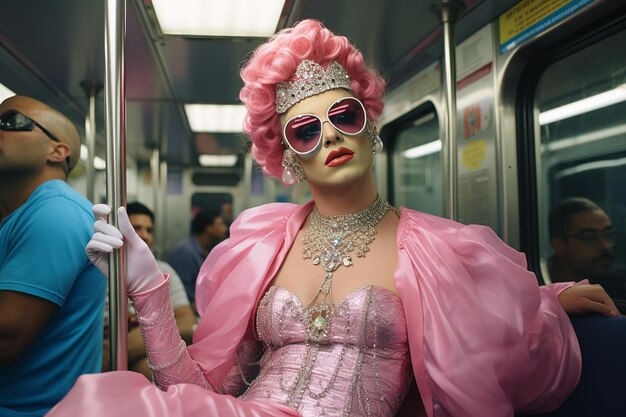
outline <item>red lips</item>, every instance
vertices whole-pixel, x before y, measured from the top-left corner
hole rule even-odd
[[[337,149],[330,152],[327,157],[325,161],[325,165],[330,167],[334,167],[342,164],[347,162],[352,159],[354,155],[353,151],[345,147],[341,147]]]

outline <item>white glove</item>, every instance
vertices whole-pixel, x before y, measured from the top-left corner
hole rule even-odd
[[[110,207],[104,204],[95,204],[92,209],[96,220],[94,224],[94,234],[86,247],[86,252],[90,260],[104,275],[108,277],[108,264],[109,254],[115,249],[120,249],[126,242],[127,252],[127,260],[126,289],[129,296],[151,290],[163,283],[164,277],[149,247],[136,233],[130,222],[124,206],[118,209],[120,230],[107,222],[108,215],[111,211]]]

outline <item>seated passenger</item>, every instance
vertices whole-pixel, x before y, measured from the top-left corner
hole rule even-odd
[[[190,302],[195,310],[195,299],[196,281],[200,268],[210,251],[226,237],[228,229],[223,218],[215,211],[206,209],[198,212],[194,217],[192,223],[192,236],[182,242],[170,251],[168,259],[169,263],[176,271],[180,277],[183,283]]]
[[[13,96],[0,103],[0,246],[0,417],[42,416],[63,397],[81,374],[99,372],[101,365],[103,314],[106,282],[102,274],[88,259],[83,247],[90,239],[94,220],[90,202],[66,183],[67,176],[78,163],[80,152],[80,137],[73,123],[65,116],[40,101],[25,96]]]
[[[573,197],[564,200],[552,209],[549,215],[549,224],[550,244],[554,252],[548,261],[548,267],[550,278],[552,282],[580,281],[587,278],[592,283],[601,284],[613,299],[617,300],[617,305],[621,307],[622,313],[626,313],[626,271],[613,269],[613,263],[614,259],[613,250],[617,234],[606,212],[588,198]]]
[[[185,292],[182,282],[171,266],[165,262],[157,259],[160,270],[165,274],[169,274],[170,282],[170,297],[179,334],[186,344],[191,344],[196,321],[195,316]],[[147,359],[143,340],[137,320],[135,310],[129,306],[128,337],[127,341],[128,355],[128,369],[142,374],[150,379],[152,375]],[[153,243],[154,213],[146,206],[137,202],[127,204],[127,210],[130,222],[140,238],[151,248]],[[108,325],[105,329],[105,339],[103,359],[103,371],[111,370],[109,357],[110,353],[109,348]],[[108,305],[104,314],[108,316]]]

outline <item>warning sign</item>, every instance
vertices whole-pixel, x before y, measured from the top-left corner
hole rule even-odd
[[[594,0],[523,0],[503,14],[499,18],[499,32],[500,52],[504,53],[528,39],[543,31],[576,12]]]

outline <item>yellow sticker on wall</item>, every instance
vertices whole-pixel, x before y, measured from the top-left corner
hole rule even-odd
[[[486,157],[486,140],[476,140],[469,143],[463,148],[461,156],[461,161],[463,166],[469,170],[473,170],[479,168]]]

